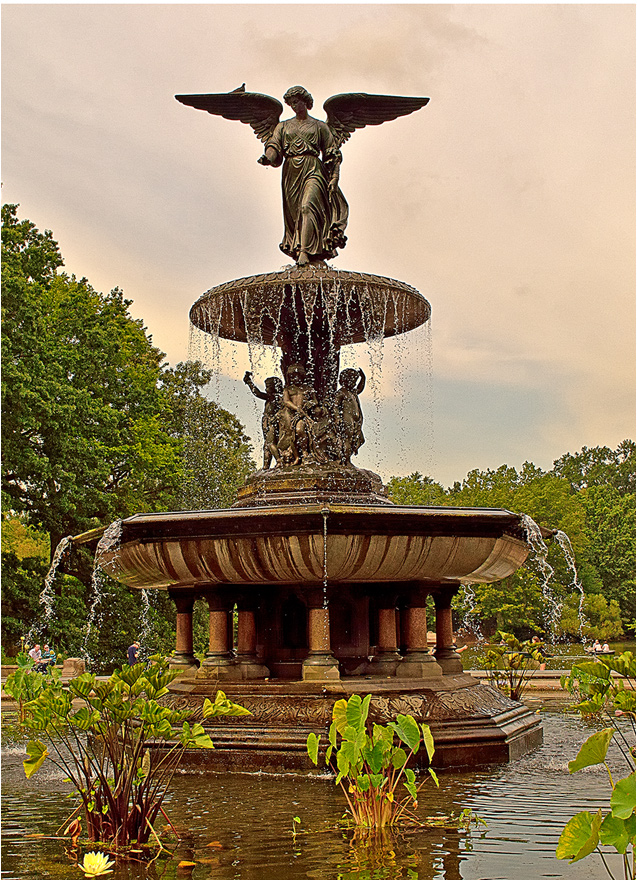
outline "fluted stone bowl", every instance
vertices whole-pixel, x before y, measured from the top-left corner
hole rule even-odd
[[[431,507],[386,507],[329,504],[312,506],[294,505],[275,507],[134,515],[122,522],[119,542],[114,546],[98,549],[97,563],[113,578],[131,587],[160,589],[231,584],[249,586],[288,584],[315,586],[328,580],[331,584],[415,581],[442,583],[488,583],[506,578],[523,565],[529,552],[519,515],[500,509]]]

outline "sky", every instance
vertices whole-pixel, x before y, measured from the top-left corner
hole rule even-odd
[[[419,289],[432,305],[431,325],[386,343],[380,375],[362,346],[349,347],[342,360],[375,374],[362,396],[367,442],[354,462],[387,478],[419,471],[448,486],[475,468],[519,467],[528,460],[547,471],[561,454],[635,437],[635,7],[628,4],[266,4],[2,4],[2,196],[41,229],[52,229],[67,269],[103,292],[120,286],[171,365],[189,357],[189,307],[208,288],[242,276],[275,271],[290,260],[277,250],[282,233],[280,171],[256,164],[263,148],[249,127],[182,106],[174,94],[230,91],[238,86],[280,98],[289,86],[302,83],[315,97],[312,115],[323,119],[322,103],[333,94],[350,91],[431,97],[428,106],[411,116],[356,132],[344,147],[340,185],[350,206],[347,246],[332,263],[337,268],[395,277]],[[260,406],[240,380],[249,363],[245,347],[226,345],[210,394],[238,415],[260,448]],[[262,384],[272,365],[255,364],[255,380]],[[193,353],[206,349],[198,338]]]

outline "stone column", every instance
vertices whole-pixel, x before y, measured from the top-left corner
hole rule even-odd
[[[243,679],[251,679],[266,678],[270,676],[270,670],[258,661],[256,648],[257,644],[257,636],[255,614],[255,603],[242,597],[237,599],[238,613],[238,621],[236,659],[237,666]]]
[[[231,622],[230,611],[232,604],[224,590],[206,591],[205,597],[209,606],[209,646],[201,667],[197,674],[197,678],[206,679],[234,679],[241,678],[240,672],[236,668],[235,660],[231,650]]]
[[[309,653],[302,665],[302,674],[303,680],[336,680],[340,679],[338,663],[331,650],[329,607],[324,605],[324,595],[323,590],[309,590],[306,594],[308,605],[308,639]]]
[[[439,585],[433,594],[436,610],[436,643],[435,658],[445,674],[454,674],[463,672],[461,657],[455,650],[453,631],[451,602],[453,597],[459,589],[459,585]]]
[[[405,654],[396,671],[397,677],[414,678],[430,678],[442,676],[442,669],[428,648],[427,635],[426,590],[421,588],[414,588],[409,594],[407,607],[403,609],[401,618],[402,624],[402,643],[405,648]]]
[[[199,662],[193,654],[193,639],[192,620],[195,597],[194,593],[172,590],[168,593],[175,603],[177,611],[176,616],[176,641],[175,650],[170,660],[170,667],[182,668],[184,677],[199,668]]]
[[[369,665],[368,670],[372,675],[392,676],[396,673],[396,669],[401,659],[398,649],[397,626],[397,598],[396,593],[389,585],[383,585],[377,603],[377,614],[378,632],[376,652]]]

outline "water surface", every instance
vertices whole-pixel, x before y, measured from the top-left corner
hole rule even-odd
[[[575,864],[555,860],[554,852],[561,830],[571,816],[581,810],[605,810],[610,793],[606,771],[595,767],[569,776],[567,764],[593,730],[576,717],[549,713],[544,714],[545,745],[517,762],[469,772],[440,771],[440,789],[428,785],[421,793],[419,810],[422,817],[470,808],[488,823],[487,831],[460,832],[438,828],[406,832],[376,846],[353,841],[353,833],[337,825],[345,809],[344,799],[332,780],[286,775],[244,774],[180,774],[165,808],[182,835],[171,860],[149,866],[122,862],[108,878],[279,879],[393,878],[459,879],[599,879],[607,876],[597,854]],[[29,836],[52,836],[74,808],[74,800],[67,797],[68,787],[52,765],[27,782],[22,771],[23,745],[6,736],[2,754],[2,877],[8,879],[72,879],[84,877],[64,853],[64,842]],[[628,774],[618,754],[611,759],[620,776]],[[292,817],[300,817],[302,834],[292,835]],[[615,877],[623,876],[619,861],[611,856]],[[193,861],[194,867],[176,868],[180,860]]]

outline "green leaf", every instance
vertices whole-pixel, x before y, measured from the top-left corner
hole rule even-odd
[[[437,776],[433,769],[429,766],[428,771],[428,772],[430,776],[433,780],[437,788],[438,786],[439,788],[439,781]]]
[[[83,731],[89,731],[100,719],[100,713],[95,709],[90,710],[86,707],[85,706],[69,717],[69,722],[75,727]]]
[[[89,697],[90,693],[94,690],[96,678],[94,674],[87,673],[83,673],[71,679],[68,684],[70,690],[76,695],[85,699]]]
[[[223,691],[220,690],[216,693],[214,703],[208,698],[204,699],[203,714],[204,719],[222,716],[239,716],[252,715],[250,711],[228,699]]]
[[[635,784],[635,771],[627,777],[619,780],[615,784],[610,800],[610,804],[613,817],[624,819],[629,818],[635,811],[636,807]]]
[[[364,774],[357,776],[355,782],[357,787],[361,792],[365,792],[369,790],[370,786],[370,778],[368,774]]]
[[[393,752],[391,756],[391,762],[395,770],[402,768],[406,764],[407,760],[407,755],[405,751],[402,747],[397,747]]]
[[[602,844],[614,847],[620,853],[625,853],[627,848],[635,834],[635,819],[634,815],[624,819],[608,814],[604,819],[600,828],[599,835]]]
[[[395,722],[390,722],[389,726],[408,747],[410,750],[417,751],[420,744],[420,730],[417,723],[411,715],[406,715],[398,714]]]
[[[320,737],[311,731],[308,735],[306,745],[308,754],[315,767],[318,763],[318,754]]]
[[[40,741],[30,741],[26,748],[26,751],[30,758],[23,761],[25,774],[28,779],[39,769],[49,754],[46,745]]]
[[[601,679],[610,680],[610,668],[604,663],[596,660],[594,661],[583,661],[577,664],[577,669],[589,676],[593,676]]]
[[[595,850],[599,841],[599,832],[602,820],[601,808],[594,816],[588,811],[580,812],[570,819],[562,831],[556,851],[556,858],[561,859],[569,859],[571,863],[579,860],[587,856]]]
[[[430,763],[435,751],[434,740],[429,726],[423,723],[420,727],[421,727],[423,737],[423,741],[425,745],[428,757]]]
[[[347,715],[347,700],[341,699],[336,701],[333,707],[332,713],[333,723],[335,726],[337,732],[342,735],[346,725],[348,724]]]
[[[593,734],[586,740],[580,749],[576,758],[568,763],[569,773],[573,773],[586,767],[597,764],[603,763],[606,757],[609,745],[614,733],[614,729],[608,728]]]

